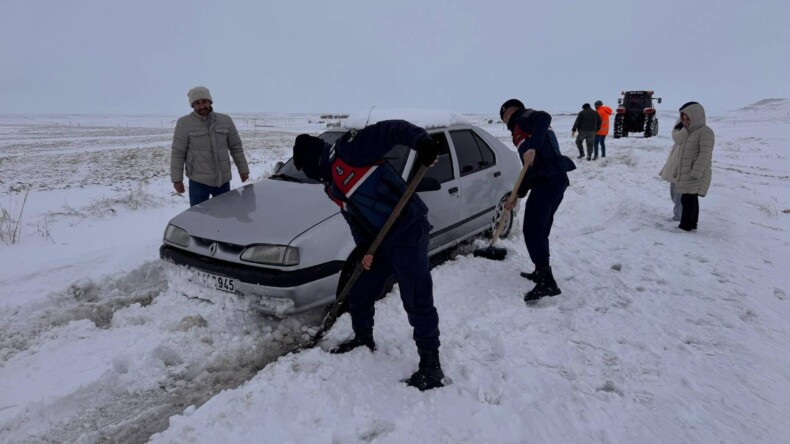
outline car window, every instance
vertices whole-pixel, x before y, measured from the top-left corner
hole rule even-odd
[[[472,130],[459,130],[450,133],[458,158],[460,173],[461,177],[493,166],[495,162],[495,157],[493,152],[489,146],[478,136]]]
[[[410,149],[410,148],[404,145],[395,145],[391,150],[386,153],[384,157],[393,167],[398,173],[400,176],[403,173]]]
[[[443,131],[430,135],[439,147],[439,150],[437,159],[437,163],[426,172],[425,177],[435,179],[441,184],[453,180],[454,176],[452,157],[447,139]],[[410,173],[409,180],[416,174],[419,164],[415,162]]]

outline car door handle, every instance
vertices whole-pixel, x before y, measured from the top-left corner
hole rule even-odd
[[[454,194],[458,192],[458,188],[456,187],[451,187],[453,188],[449,188],[448,191],[449,194]]]
[[[497,171],[493,173],[494,178],[495,177],[499,177],[501,176],[501,172],[499,171]]]

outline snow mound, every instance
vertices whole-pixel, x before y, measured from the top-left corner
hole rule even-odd
[[[752,115],[768,117],[779,117],[790,116],[790,99],[786,98],[770,98],[761,100],[747,106],[735,110],[734,112],[744,112]]]

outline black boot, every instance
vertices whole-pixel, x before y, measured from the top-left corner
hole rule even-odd
[[[538,270],[536,269],[535,271],[531,272],[522,272],[520,273],[521,277],[522,277],[534,282],[537,282],[538,276]]]
[[[376,350],[376,345],[373,338],[373,333],[372,329],[355,332],[355,337],[342,343],[338,346],[329,352],[333,354],[343,354],[348,352],[361,346],[365,346],[372,351]]]
[[[444,375],[440,363],[438,350],[428,350],[418,349],[420,360],[418,369],[411,377],[404,381],[408,385],[417,388],[421,391],[442,387],[444,386],[443,381]]]
[[[551,267],[549,265],[542,267],[538,270],[538,278],[535,286],[532,290],[525,294],[524,298],[525,302],[536,301],[547,296],[555,296],[561,294],[561,291],[558,287],[552,273]]]

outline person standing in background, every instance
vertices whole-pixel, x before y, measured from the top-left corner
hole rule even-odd
[[[587,152],[587,161],[592,160],[593,149],[596,132],[600,129],[601,119],[597,112],[591,109],[589,103],[585,103],[582,110],[577,116],[572,129],[572,138],[578,129],[578,135],[576,139],[576,144],[579,151],[579,158],[584,157],[583,142],[586,142]]]
[[[660,172],[659,176],[670,183],[670,197],[673,202],[673,216],[672,220],[679,222],[681,220],[682,212],[681,195],[676,192],[676,188],[678,179],[675,174],[678,169],[679,163],[678,148],[679,142],[685,130],[681,119],[679,117],[672,130],[673,145],[664,166]]]
[[[669,175],[677,180],[676,193],[681,195],[682,213],[679,228],[686,231],[696,230],[698,226],[699,207],[698,198],[706,195],[710,185],[712,174],[712,153],[715,142],[714,131],[706,125],[706,116],[703,106],[696,102],[688,102],[680,108],[680,117],[683,128],[680,132],[677,141],[677,163],[670,166]]]
[[[227,115],[213,112],[213,99],[208,89],[198,85],[187,92],[189,103],[194,112],[180,118],[176,123],[171,151],[171,178],[175,191],[179,193],[186,192],[183,182],[184,170],[189,180],[189,192],[190,206],[198,205],[211,197],[215,197],[230,190],[231,171],[230,160],[231,156],[236,165],[242,182],[246,182],[249,177],[249,168],[243,151],[242,142],[232,119]]]
[[[603,105],[602,101],[598,100],[594,104],[596,110],[601,120],[599,130],[596,132],[594,144],[594,155],[597,159],[599,150],[598,151],[599,144],[601,149],[601,157],[606,158],[605,147],[605,139],[609,131],[609,118],[613,113],[610,107]]]

